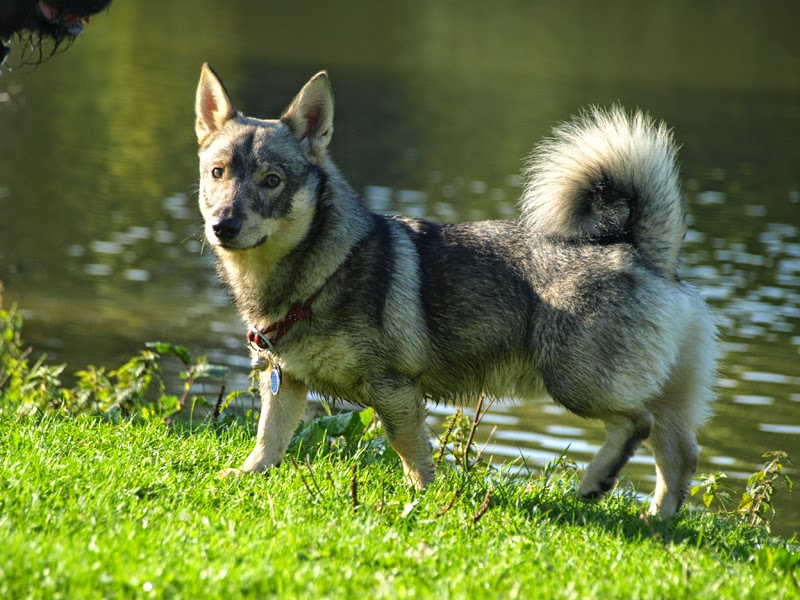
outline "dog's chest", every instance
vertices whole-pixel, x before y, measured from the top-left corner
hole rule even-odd
[[[303,343],[292,347],[280,356],[286,373],[306,384],[310,390],[327,397],[339,397],[363,404],[368,404],[365,382],[373,365],[365,365],[363,355],[356,351],[357,345],[351,340],[325,337],[325,338],[306,338]]]

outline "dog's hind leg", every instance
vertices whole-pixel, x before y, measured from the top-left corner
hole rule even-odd
[[[680,357],[661,394],[648,404],[653,413],[655,420],[652,435],[648,443],[652,449],[656,464],[657,483],[649,513],[667,519],[676,513],[688,492],[698,463],[699,449],[696,439],[696,432],[709,416],[712,397],[717,352],[714,326],[710,319],[702,318],[703,312],[695,319],[691,333],[683,341]]]
[[[305,385],[285,374],[277,396],[271,392],[269,382],[269,372],[267,371],[260,375],[260,385],[262,402],[255,447],[239,469],[229,468],[218,473],[222,477],[244,473],[262,471],[272,466],[279,464],[284,456],[293,433],[303,415],[307,402],[308,389]]]
[[[435,479],[435,469],[426,421],[426,411],[424,402],[413,383],[393,379],[382,381],[375,389],[374,407],[384,426],[389,443],[402,459],[405,474],[409,481],[421,489],[425,487]]]
[[[666,413],[657,415],[653,433],[649,441],[655,458],[657,481],[653,499],[648,511],[652,515],[658,515],[665,519],[672,517],[680,507],[690,487],[699,460],[699,450],[693,428],[683,421],[679,415]]]
[[[653,424],[653,416],[649,411],[643,410],[633,415],[625,414],[615,414],[603,419],[606,427],[606,438],[600,450],[587,468],[580,485],[579,496],[585,500],[593,500],[601,498],[615,485],[620,471],[628,461],[642,442],[650,435]]]

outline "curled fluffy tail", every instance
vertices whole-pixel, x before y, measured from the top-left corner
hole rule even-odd
[[[663,123],[657,123],[641,111],[629,116],[620,106],[605,110],[593,107],[572,120],[555,128],[552,137],[539,144],[532,154],[525,170],[526,185],[521,201],[522,218],[530,228],[538,234],[575,242],[600,242],[629,241],[637,248],[642,259],[650,266],[668,274],[675,271],[686,229],[684,204],[679,184],[676,160],[677,148],[670,132]]]

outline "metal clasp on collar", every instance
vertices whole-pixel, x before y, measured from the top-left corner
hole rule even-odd
[[[273,344],[266,335],[254,326],[249,329],[247,338],[251,347],[255,352],[251,361],[251,368],[257,371],[265,371],[274,364],[273,354],[275,349]]]
[[[264,333],[254,326],[251,326],[248,332],[248,340],[252,346],[254,346],[256,350],[260,351],[265,350],[271,352],[275,352],[275,348],[274,345]]]

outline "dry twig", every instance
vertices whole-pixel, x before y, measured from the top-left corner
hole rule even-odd
[[[215,406],[213,414],[213,420],[216,422],[219,418],[221,411],[225,389],[225,385],[222,385]]]
[[[453,415],[448,426],[446,430],[440,446],[439,452],[439,456],[437,458],[436,465],[437,469],[440,465],[444,456],[445,449],[448,442],[456,421],[456,415]]]
[[[298,473],[303,483],[312,499],[316,499],[314,492],[308,484],[299,467],[294,458],[294,457],[290,456],[289,458],[290,462],[295,469]]]
[[[447,505],[436,513],[436,517],[441,517],[453,507],[457,498],[460,494],[463,489],[459,487],[454,493]]]
[[[486,396],[484,395],[478,400],[474,418],[471,425],[469,434],[464,449],[464,454],[463,465],[466,472],[470,469],[469,450],[472,444],[475,432],[496,399],[491,396],[485,410],[481,411]]]
[[[491,489],[488,489],[485,497],[482,503],[478,509],[475,514],[472,515],[471,520],[473,524],[477,523],[483,516],[487,511],[490,505],[492,494]]]
[[[357,463],[353,463],[352,468],[351,478],[350,485],[350,491],[352,503],[352,507],[354,514],[359,506],[358,497],[357,467]]]

